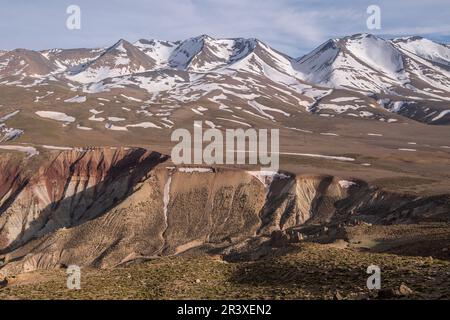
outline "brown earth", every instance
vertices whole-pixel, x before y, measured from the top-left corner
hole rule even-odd
[[[449,214],[450,208],[449,195],[421,196],[379,188],[359,179],[327,175],[286,173],[264,178],[253,171],[227,168],[194,168],[172,167],[166,156],[143,149],[115,148],[94,148],[68,151],[48,151],[30,158],[21,158],[14,153],[2,158],[1,166],[0,249],[1,273],[7,276],[8,286],[0,292],[11,298],[24,295],[21,290],[32,290],[28,298],[51,297],[89,297],[118,298],[121,291],[125,297],[139,297],[129,293],[131,286],[115,293],[92,289],[103,284],[94,279],[108,279],[124,266],[132,275],[136,268],[152,273],[153,263],[137,267],[132,264],[151,260],[162,265],[170,280],[177,269],[190,268],[199,263],[208,266],[213,256],[229,262],[219,277],[224,290],[223,297],[237,298],[235,284],[244,293],[256,285],[259,296],[245,295],[241,297],[277,297],[287,289],[286,298],[329,298],[334,290],[342,290],[349,299],[364,295],[363,283],[352,289],[349,283],[339,287],[339,276],[326,285],[319,281],[313,290],[314,279],[319,279],[335,255],[340,256],[335,265],[345,264],[343,273],[348,276],[356,267],[347,267],[346,259],[360,260],[358,269],[371,259],[381,263],[386,255],[396,257],[401,265],[410,261],[412,267],[405,272],[413,278],[402,277],[398,264],[388,265],[390,272],[389,286],[400,285],[399,281],[414,285],[417,298],[446,297],[441,285],[435,291],[419,289],[418,264],[427,263],[432,256],[437,262],[438,269],[427,269],[426,277],[446,269],[450,244]],[[274,291],[256,284],[273,281],[274,270],[263,273],[253,282],[242,276],[242,268],[262,268],[267,263],[281,266],[291,259],[299,264],[308,263],[297,271],[312,273],[310,287],[292,288],[284,282]],[[74,263],[85,269],[93,286],[85,292],[86,296],[59,290],[58,296],[46,295],[47,286],[60,286],[64,273],[58,270]],[[218,297],[208,290],[195,293],[192,297]],[[167,297],[151,290],[147,293],[140,291],[143,297]],[[317,250],[326,264],[322,265],[313,259]],[[166,291],[172,298],[179,297],[178,293]],[[183,283],[180,290],[191,290]],[[345,255],[336,254],[340,249]]]

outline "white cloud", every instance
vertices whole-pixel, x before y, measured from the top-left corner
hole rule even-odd
[[[65,8],[73,2],[69,0],[52,1],[42,0],[38,2],[11,1],[4,4],[0,13],[0,34],[2,45],[8,48],[24,47],[38,49],[54,47],[79,47],[108,46],[121,37],[132,41],[142,38],[155,38],[173,40],[178,40],[202,34],[207,34],[217,37],[253,37],[261,39],[278,50],[297,56],[310,50],[329,38],[362,32],[366,32],[367,6],[373,4],[373,0],[212,0],[170,0],[166,1],[152,0],[100,0],[96,1],[80,0],[75,1],[82,9],[82,29],[78,31],[68,31],[65,26]],[[399,0],[393,1],[379,0],[375,2],[382,8],[382,29],[377,33],[387,35],[437,34],[441,36],[450,36],[450,27],[448,23],[448,0]]]

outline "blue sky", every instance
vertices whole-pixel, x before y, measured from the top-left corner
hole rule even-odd
[[[295,57],[300,56],[328,39],[361,32],[368,32],[388,37],[407,35],[421,35],[444,42],[450,42],[450,0],[381,0],[251,0],[167,0],[163,1],[151,0],[41,0],[37,1],[21,0],[0,0],[0,49],[25,48],[33,49],[87,47],[101,47],[110,45],[121,38],[133,41],[143,38],[178,40],[202,34],[207,34],[214,37],[252,37],[260,39],[277,49]],[[66,28],[66,8],[73,3],[81,8],[81,30],[70,30]],[[367,7],[372,4],[379,5],[381,9],[381,30],[368,30],[366,26]]]

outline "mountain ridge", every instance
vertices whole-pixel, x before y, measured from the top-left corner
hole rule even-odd
[[[180,41],[149,40],[141,39],[133,43],[121,39],[108,48],[86,49],[53,49],[40,51],[20,50],[6,52],[0,55],[0,88],[22,90],[48,88],[43,93],[34,97],[34,103],[47,102],[39,112],[61,112],[60,99],[66,103],[90,103],[90,109],[101,111],[105,103],[121,103],[116,97],[129,97],[129,101],[141,102],[136,111],[142,121],[125,123],[121,126],[111,123],[120,119],[127,119],[133,111],[123,114],[129,107],[121,110],[121,115],[111,114],[108,118],[89,115],[75,127],[96,130],[95,121],[108,130],[126,131],[135,126],[169,129],[195,115],[204,115],[209,121],[226,118],[230,125],[237,125],[237,121],[250,125],[259,119],[292,128],[300,113],[305,112],[322,117],[366,119],[388,122],[403,122],[409,119],[423,123],[437,125],[450,124],[450,66],[450,48],[420,37],[386,40],[370,34],[356,34],[350,36],[329,40],[301,58],[293,58],[254,38],[235,38],[217,39],[203,35]],[[3,132],[17,138],[16,127],[4,125]],[[57,88],[65,91],[63,98],[54,93]],[[90,96],[97,101],[97,109],[88,100]],[[165,106],[154,112],[148,111],[154,106]],[[20,118],[27,113],[22,112],[16,117]],[[213,126],[225,126],[222,122]],[[18,111],[17,106],[9,112]]]

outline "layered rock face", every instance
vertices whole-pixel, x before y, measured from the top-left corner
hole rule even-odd
[[[2,188],[0,192],[1,201],[0,222],[1,227],[0,236],[0,250],[5,251],[17,248],[31,239],[44,235],[61,228],[74,227],[96,218],[131,194],[139,183],[144,180],[153,167],[168,157],[141,149],[122,149],[107,149],[77,150],[62,152],[45,159],[31,173],[28,166],[32,163],[18,163],[17,160],[9,159],[1,163],[2,171],[0,177]]]
[[[104,268],[114,267],[130,261],[180,253],[205,244],[223,246],[231,245],[252,237],[272,234],[274,230],[285,230],[305,224],[331,224],[357,219],[377,223],[407,222],[416,219],[449,219],[450,201],[448,196],[421,198],[384,192],[361,181],[348,181],[329,176],[297,176],[289,174],[263,174],[256,172],[216,168],[178,168],[165,166],[166,156],[143,149],[101,148],[89,150],[74,150],[53,153],[32,164],[4,157],[0,165],[0,262],[4,262],[1,273],[17,273],[72,264]]]

